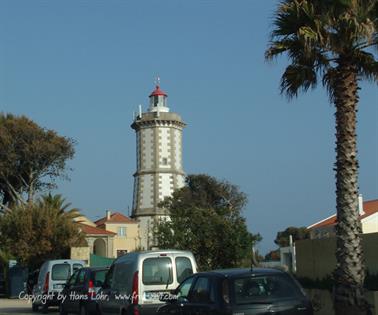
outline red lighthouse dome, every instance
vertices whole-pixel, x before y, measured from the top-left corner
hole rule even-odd
[[[167,97],[168,96],[165,92],[161,90],[159,85],[156,85],[156,86],[155,90],[151,93],[149,97],[156,96],[163,96]]]

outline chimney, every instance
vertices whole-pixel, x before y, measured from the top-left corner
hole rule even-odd
[[[106,210],[106,219],[109,220],[110,220],[111,216],[111,211],[110,210]]]
[[[359,215],[364,215],[365,213],[363,209],[363,198],[362,194],[359,194],[358,199],[358,207]]]

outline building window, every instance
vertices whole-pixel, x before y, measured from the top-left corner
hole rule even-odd
[[[125,237],[126,235],[126,227],[119,227],[118,230],[118,235],[121,236]]]
[[[164,165],[168,165],[168,159],[167,158],[163,158],[162,161],[163,166]]]

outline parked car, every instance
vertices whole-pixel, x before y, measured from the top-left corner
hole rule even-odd
[[[96,298],[97,294],[102,285],[103,285],[108,268],[104,267],[84,267],[74,273],[66,284],[62,292],[64,299],[59,307],[60,315],[66,315],[69,313],[85,315],[97,314]]]
[[[192,274],[197,272],[197,267],[196,262],[192,253],[187,251],[171,250],[164,250],[160,251],[150,251],[130,253],[116,259],[111,266],[107,274],[105,282],[99,293],[107,297],[98,299],[99,311],[102,315],[115,314],[130,314],[137,315],[155,314],[157,309],[162,303],[159,298],[161,294],[169,292],[178,286],[184,279]]]
[[[85,265],[84,261],[67,259],[63,260],[50,260],[43,263],[40,269],[37,282],[34,286],[33,293],[34,297],[36,298],[32,304],[32,310],[37,312],[40,306],[43,312],[47,312],[49,306],[55,306],[59,305],[58,295],[61,293],[67,281],[74,272]]]
[[[157,314],[163,315],[168,314],[172,315],[176,314],[185,315],[193,314],[200,315],[228,315],[235,314],[256,315],[269,314],[292,315],[313,315],[313,311],[311,303],[298,283],[288,273],[273,269],[263,269],[256,268],[252,269],[232,269],[198,273],[188,278],[170,295],[163,296],[160,298],[168,303],[158,309]]]

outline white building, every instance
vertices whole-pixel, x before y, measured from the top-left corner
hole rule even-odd
[[[134,120],[131,126],[136,132],[137,165],[137,169],[134,175],[134,188],[132,212],[132,217],[139,221],[141,242],[141,246],[146,249],[149,249],[155,245],[152,238],[152,230],[155,221],[163,217],[167,218],[168,214],[165,210],[159,207],[159,203],[167,196],[171,196],[174,190],[180,188],[184,185],[185,175],[182,162],[182,131],[185,125],[181,118],[178,114],[170,112],[167,103],[167,94],[160,89],[158,84],[155,90],[149,95],[150,100],[149,109],[145,112],[139,107],[139,113]]]

